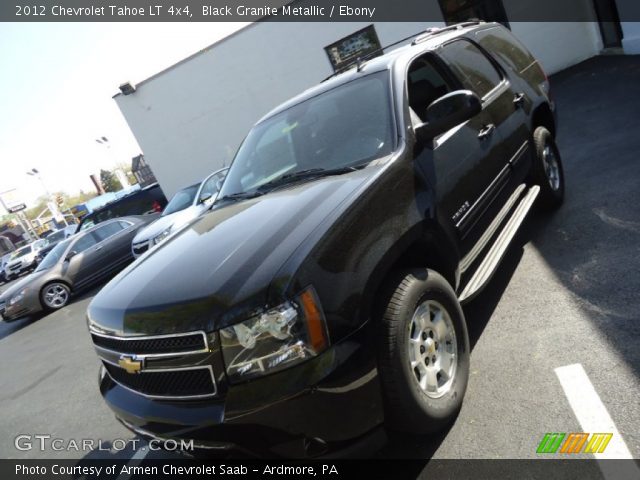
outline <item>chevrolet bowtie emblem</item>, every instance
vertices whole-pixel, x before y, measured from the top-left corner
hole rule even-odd
[[[132,374],[134,373],[138,373],[142,370],[143,362],[142,360],[135,360],[135,357],[123,355],[119,358],[118,364],[121,368],[125,369],[128,373]]]

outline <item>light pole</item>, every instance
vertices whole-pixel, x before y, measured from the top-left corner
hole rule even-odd
[[[104,146],[107,150],[108,154],[116,168],[115,170],[116,176],[121,184],[121,188],[126,188],[130,186],[130,185],[125,173],[118,166],[117,158],[115,156],[114,152],[111,147],[111,143],[107,137],[102,136],[94,140],[99,144]]]
[[[35,168],[30,169],[32,170],[26,172],[27,175],[38,178],[42,186],[45,191],[48,198],[50,199],[51,195],[40,174],[39,170]]]
[[[56,201],[48,189],[40,174],[39,170],[35,168],[30,169],[32,170],[26,172],[27,175],[38,178],[44,190],[49,201],[48,203],[54,202],[55,205]],[[60,213],[63,222],[65,226],[69,226],[64,216],[64,214],[58,211]],[[55,212],[51,212],[55,217]]]

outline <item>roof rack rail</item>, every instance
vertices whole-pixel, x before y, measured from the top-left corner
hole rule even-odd
[[[426,40],[432,36],[451,31],[459,30],[463,29],[467,27],[474,26],[485,22],[481,20],[477,19],[468,20],[470,21],[455,24],[444,27],[435,27],[427,29],[425,33],[419,35],[413,40],[412,45],[416,45]]]
[[[481,20],[474,19],[468,21],[444,27],[432,27],[420,32],[416,33],[390,44],[367,53],[363,56],[359,56],[348,64],[340,68],[327,77],[322,80],[321,83],[326,81],[356,66],[359,72],[366,61],[377,54],[397,45],[413,39],[411,45],[417,45],[431,36],[440,34],[449,31],[458,30],[485,22]]]

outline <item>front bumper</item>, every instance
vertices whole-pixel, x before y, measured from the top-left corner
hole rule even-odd
[[[25,305],[21,303],[17,303],[10,306],[7,304],[3,312],[0,312],[2,316],[5,321],[12,321],[37,312],[40,311],[40,308],[35,308],[32,306]]]
[[[285,457],[308,458],[339,450],[374,431],[383,422],[382,403],[374,356],[357,341],[343,341],[317,357],[292,368],[241,384],[229,385],[224,377],[217,376],[221,395],[205,400],[158,400],[135,393],[117,383],[107,374],[101,375],[100,390],[108,405],[125,426],[143,437],[179,440],[193,440],[196,447],[216,451],[242,452],[261,457]]]
[[[31,264],[26,264],[28,265],[22,264],[17,267],[5,268],[5,277],[6,279],[7,274],[11,277],[15,277],[32,270],[37,266],[37,262],[35,261]]]

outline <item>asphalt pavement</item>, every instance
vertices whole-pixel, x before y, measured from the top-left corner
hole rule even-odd
[[[612,450],[640,458],[640,227],[640,162],[637,157],[640,150],[640,56],[605,56],[591,59],[556,76],[550,81],[559,110],[558,138],[566,175],[566,204],[552,215],[535,211],[526,221],[489,286],[477,299],[465,307],[472,347],[470,380],[462,411],[450,430],[432,437],[393,436],[382,449],[371,454],[379,458],[537,458],[536,449],[546,432],[586,432],[588,428],[616,428]],[[90,454],[94,458],[128,457],[135,455],[131,449],[119,452],[107,450],[114,439],[134,437],[116,421],[100,397],[97,386],[98,362],[88,335],[83,315],[96,290],[78,298],[61,311],[0,325],[0,458],[79,458],[86,455],[73,451],[16,450],[14,443],[16,435],[46,433],[58,438],[102,440],[104,450]]]

